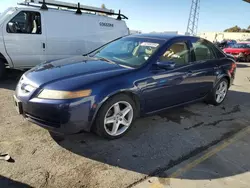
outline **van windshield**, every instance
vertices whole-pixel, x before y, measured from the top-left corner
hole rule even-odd
[[[115,41],[110,43],[90,54],[90,56],[93,56],[99,58],[104,58],[119,64],[135,68],[137,68],[143,65],[156,51],[164,42],[164,40],[151,39],[147,38],[127,37],[125,38],[119,39]]]
[[[14,13],[15,12],[15,8],[10,8],[6,9],[3,13],[0,14],[0,24],[8,17]]]

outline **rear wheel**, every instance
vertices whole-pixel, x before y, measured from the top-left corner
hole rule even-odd
[[[6,70],[6,69],[4,61],[0,60],[0,79],[1,79],[5,76]]]
[[[216,106],[221,104],[224,100],[227,94],[228,90],[228,86],[229,84],[227,79],[226,78],[222,78],[217,84],[208,96],[206,101],[210,104],[216,105]]]
[[[98,113],[97,117],[95,121],[95,131],[99,136],[104,137],[110,139],[114,139],[122,137],[130,128],[135,118],[136,113],[136,109],[134,101],[128,96],[124,94],[120,94],[115,96],[110,99],[103,105]]]

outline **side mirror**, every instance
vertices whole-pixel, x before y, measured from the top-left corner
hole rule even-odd
[[[170,70],[174,69],[176,64],[174,63],[176,62],[170,61],[158,61],[156,64],[157,67],[164,69]]]
[[[11,33],[16,33],[17,29],[15,23],[11,22],[10,22],[8,24],[8,31]]]

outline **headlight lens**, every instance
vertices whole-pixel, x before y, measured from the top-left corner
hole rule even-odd
[[[25,85],[24,88],[25,91],[30,92],[32,92],[37,88],[31,85]]]
[[[44,89],[38,96],[38,98],[45,99],[73,99],[77,98],[86,97],[90,95],[91,94],[91,90],[87,90],[73,91],[74,92],[68,91],[52,90]]]

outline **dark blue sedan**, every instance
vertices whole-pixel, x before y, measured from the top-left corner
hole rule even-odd
[[[75,133],[83,130],[88,131],[93,130],[99,135],[111,139],[122,137],[131,127],[134,119],[141,115],[146,115],[158,112],[162,110],[197,101],[203,100],[215,105],[221,104],[226,97],[228,89],[234,80],[236,68],[235,61],[228,57],[219,49],[205,39],[189,36],[174,36],[155,34],[144,34],[124,37],[107,44],[93,52],[84,56],[79,56],[43,64],[32,69],[24,74],[18,83],[14,97],[17,110],[28,120],[53,132],[68,133]]]

